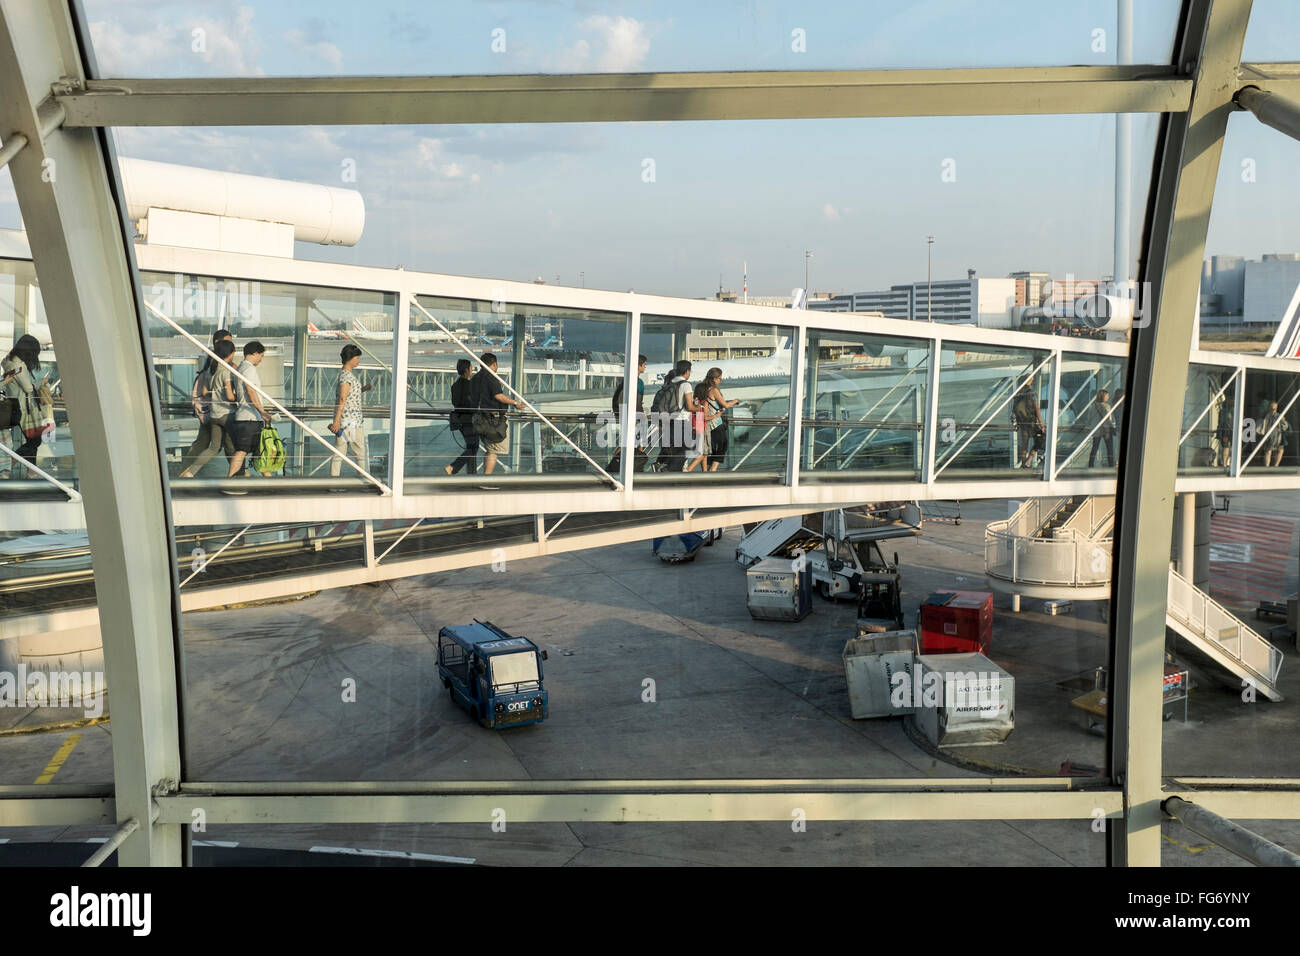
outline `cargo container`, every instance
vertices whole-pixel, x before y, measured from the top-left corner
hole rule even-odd
[[[991,647],[993,623],[993,598],[990,592],[944,590],[931,593],[921,605],[919,614],[920,646],[922,654],[976,653],[987,654]]]
[[[1004,741],[1014,728],[1014,677],[980,653],[918,655],[915,668],[913,702],[917,709],[913,719],[917,727],[932,744],[941,747],[989,745]]]
[[[851,715],[855,719],[910,715],[916,710],[912,703],[916,649],[916,633],[913,629],[862,635],[849,639],[842,652],[848,689]]]
[[[748,598],[747,605],[752,618],[760,620],[799,621],[811,612],[812,576],[805,563],[777,558],[766,558],[748,568],[746,574]]]

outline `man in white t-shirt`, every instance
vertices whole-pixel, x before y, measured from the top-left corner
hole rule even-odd
[[[695,401],[693,388],[689,381],[693,363],[681,359],[676,365],[670,384],[674,386],[674,401],[670,410],[666,428],[661,435],[662,450],[659,461],[663,463],[663,471],[679,472],[684,470],[687,453],[695,449],[695,439],[692,423],[692,415],[701,408]]]
[[[259,391],[261,385],[257,367],[264,357],[265,347],[259,341],[251,341],[243,347],[244,360],[237,371],[249,384],[232,376],[226,387],[232,393],[227,399],[236,404],[231,425],[235,450],[230,463],[229,478],[244,472],[245,457],[256,452],[263,423],[271,423],[271,414],[264,408]]]

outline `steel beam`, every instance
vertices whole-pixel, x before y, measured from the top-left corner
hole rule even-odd
[[[1162,739],[1162,689],[1168,569],[1182,404],[1167,397],[1184,396],[1203,252],[1224,135],[1238,81],[1236,73],[1251,7],[1251,0],[1187,0],[1175,62],[1196,81],[1188,111],[1166,117],[1158,150],[1154,197],[1149,206],[1143,274],[1155,307],[1155,322],[1133,330],[1127,392],[1129,408],[1122,425],[1121,493],[1117,501],[1110,722],[1107,735],[1111,777],[1126,787],[1126,819],[1110,830],[1112,864],[1159,866]]]
[[[71,127],[172,126],[263,126],[497,123],[630,122],[863,117],[1119,113],[1163,113],[1187,109],[1191,81],[1168,65],[1147,65],[895,70],[804,71],[412,77],[348,77],[97,79],[57,97]]]
[[[112,796],[57,796],[46,794],[39,796],[12,796],[0,793],[0,828],[99,825],[114,825],[118,821]]]
[[[51,128],[50,88],[62,78],[83,76],[76,35],[64,4],[0,1],[0,128],[26,135],[29,144],[9,163],[64,380],[77,384],[66,392],[80,460],[93,463],[95,480],[82,482],[87,529],[94,552],[98,609],[103,626],[106,675],[113,688],[113,757],[117,820],[151,820],[151,790],[160,782],[181,777],[176,661],[179,617],[165,472],[157,426],[159,419],[143,331],[136,309],[135,269],[119,206],[115,167],[99,132]],[[126,865],[180,862],[180,829],[147,824],[124,840],[119,859]]]
[[[1300,867],[1300,856],[1268,840],[1213,812],[1177,796],[1166,798],[1163,804],[1164,811],[1188,829],[1211,841],[1217,845],[1258,866],[1279,866]]]
[[[312,793],[294,785],[266,784],[239,794],[206,793],[207,785],[195,784],[178,793],[157,797],[161,822],[188,823],[201,808],[209,825],[248,823],[464,823],[488,825],[503,814],[508,823],[573,822],[666,822],[791,821],[800,809],[809,821],[1097,819],[1097,812],[1112,820],[1122,813],[1122,796],[1118,790],[1054,790],[968,789],[945,791],[934,787],[935,781],[906,781],[906,787],[880,788],[870,781],[857,788],[828,788],[825,781],[752,781],[764,787],[736,786],[730,781],[663,781],[631,790],[618,789],[619,780],[592,787],[592,781],[556,781],[544,789],[531,780],[504,789],[483,782],[441,793],[437,785],[413,785],[404,792],[357,787],[346,782]]]

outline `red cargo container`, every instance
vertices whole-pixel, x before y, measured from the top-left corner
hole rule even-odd
[[[921,605],[919,626],[921,654],[938,654],[976,652],[987,655],[991,647],[993,616],[993,595],[989,592],[963,591],[935,591]]]

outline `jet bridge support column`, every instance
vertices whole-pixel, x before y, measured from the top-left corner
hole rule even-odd
[[[289,404],[296,415],[302,417],[307,395],[308,355],[308,314],[311,304],[310,296],[303,290],[299,290],[295,298],[295,319],[293,345],[293,373]],[[301,477],[305,474],[305,449],[306,435],[296,423],[291,430],[292,464],[294,472]],[[336,396],[330,391],[331,416]]]
[[[512,329],[512,359],[510,383],[520,395],[526,395],[525,380],[525,368],[527,323],[525,314],[517,313],[513,316]],[[521,424],[510,429],[510,463],[517,473],[523,471],[521,452],[523,428]],[[534,431],[534,441],[540,441],[540,434]],[[540,449],[534,449],[535,455],[540,459]]]
[[[819,349],[814,340],[807,349],[808,377],[804,416],[809,425],[803,432],[804,457],[805,467],[811,470],[814,466],[816,446],[818,382],[819,374]]]

